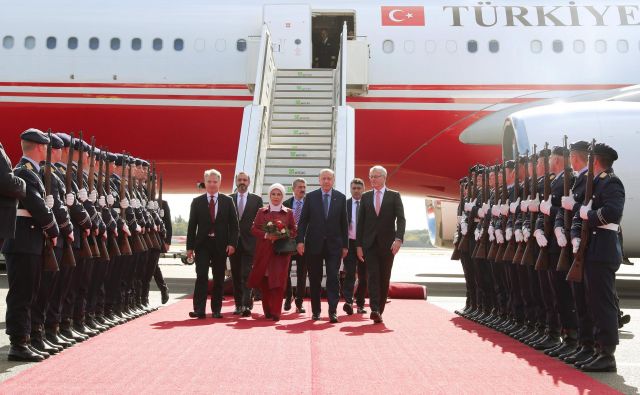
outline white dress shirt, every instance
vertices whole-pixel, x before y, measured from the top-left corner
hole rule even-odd
[[[348,235],[349,239],[354,240],[356,239],[357,220],[356,213],[356,204],[357,202],[361,202],[360,200],[352,199],[351,217],[350,220],[349,224]]]

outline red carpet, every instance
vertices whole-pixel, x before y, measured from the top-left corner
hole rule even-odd
[[[13,394],[63,393],[68,394],[105,393],[119,394],[160,393],[220,393],[329,394],[333,393],[416,394],[522,394],[527,393],[552,394],[611,394],[617,392],[570,367],[531,349],[507,337],[453,315],[424,301],[414,300],[395,300],[387,306],[384,325],[375,325],[361,316],[340,316],[341,322],[334,325],[325,320],[312,322],[309,315],[286,314],[278,324],[263,319],[237,318],[230,314],[232,301],[225,302],[224,320],[195,320],[186,318],[192,300],[183,301],[116,328],[34,366],[0,385],[0,393]],[[258,303],[254,311],[262,310]]]

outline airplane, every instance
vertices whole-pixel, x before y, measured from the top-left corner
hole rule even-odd
[[[346,21],[350,39],[365,45],[359,60],[368,66],[359,89],[352,89],[346,103],[355,109],[355,175],[364,178],[371,164],[381,164],[389,170],[389,185],[406,194],[432,198],[436,209],[458,197],[458,181],[475,162],[492,164],[503,158],[504,119],[516,111],[561,101],[584,101],[616,97],[636,83],[640,52],[636,26],[640,24],[640,0],[627,0],[621,3],[540,1],[534,3],[512,0],[504,2],[438,1],[277,1],[242,0],[231,2],[210,0],[110,2],[62,0],[53,3],[37,0],[15,2],[0,0],[0,118],[0,137],[14,163],[19,159],[19,133],[30,127],[95,135],[99,145],[113,151],[127,150],[140,157],[154,160],[164,176],[167,193],[193,193],[204,169],[214,167],[223,172],[223,188],[231,189],[244,107],[252,103],[255,74],[251,60],[264,23],[271,27],[280,57],[311,69],[316,35],[324,28],[335,41]],[[592,136],[577,132],[571,137],[588,139]]]

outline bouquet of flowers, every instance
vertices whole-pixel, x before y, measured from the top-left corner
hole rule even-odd
[[[279,238],[284,238],[289,237],[289,230],[283,222],[279,220],[274,221],[270,221],[263,225],[263,231],[268,235],[272,236],[276,236]]]
[[[263,231],[268,235],[278,237],[273,243],[273,248],[275,253],[280,255],[293,254],[296,250],[296,240],[290,237],[290,231],[281,220],[267,222],[263,227]]]

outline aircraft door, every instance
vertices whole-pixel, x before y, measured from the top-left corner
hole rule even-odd
[[[280,69],[310,69],[312,56],[311,25],[311,10],[309,5],[299,4],[273,4],[271,5],[264,5],[263,14],[264,23],[268,25],[272,38],[275,56],[276,67]]]

